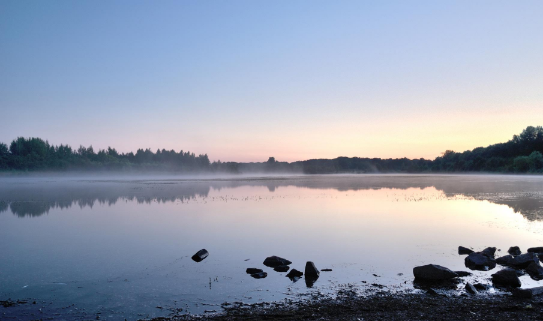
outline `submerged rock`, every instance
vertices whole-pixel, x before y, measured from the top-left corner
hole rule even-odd
[[[449,279],[457,277],[457,273],[456,273],[445,267],[437,265],[431,264],[427,264],[429,265],[419,266],[414,268],[413,273],[416,279],[430,281],[440,281]]]
[[[519,247],[517,246],[513,246],[509,248],[508,253],[512,255],[520,255],[521,253],[521,251]]]
[[[536,263],[532,262],[527,268],[526,266],[526,271],[530,276],[532,279],[537,280],[543,280],[543,267],[538,263]]]
[[[541,254],[543,254],[543,247],[531,247],[533,248],[528,248],[527,252]]]
[[[200,262],[206,258],[207,258],[209,254],[207,250],[203,249],[202,249],[192,256],[192,260],[194,260],[196,262]]]
[[[476,252],[469,254],[465,259],[465,266],[472,270],[487,271],[492,269],[496,267],[496,262],[493,258],[483,254],[482,252]]]
[[[519,279],[515,270],[509,269],[504,269],[492,274],[492,282],[497,285],[501,286],[514,287],[520,287],[521,283]]]
[[[247,268],[246,271],[247,274],[253,274],[263,272],[263,270],[262,269],[254,268]]]
[[[465,289],[468,293],[473,294],[477,294],[478,292],[474,285],[473,286],[470,282],[466,283]]]
[[[292,262],[283,258],[276,256],[269,256],[271,257],[267,257],[264,261],[263,264],[269,267],[275,267],[283,265],[290,265]]]
[[[295,277],[299,278],[299,277],[303,276],[303,272],[296,270],[297,269],[293,269],[291,270],[290,270],[288,274],[286,276],[290,278],[295,278]]]
[[[459,246],[458,249],[458,254],[460,255],[464,255],[473,253],[474,251],[468,248],[461,246]]]
[[[320,274],[320,272],[316,267],[313,262],[309,261],[306,263],[305,270],[305,277],[308,278],[318,278]]]
[[[282,265],[274,267],[274,270],[278,272],[287,272],[290,268],[289,266],[285,265]]]
[[[496,247],[488,247],[481,252],[482,254],[491,258],[494,258],[496,250]]]

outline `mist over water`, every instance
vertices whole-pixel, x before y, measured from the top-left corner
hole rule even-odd
[[[543,246],[543,178],[535,176],[415,175],[362,175],[280,176],[249,177],[97,177],[0,178],[0,243],[9,245],[0,247],[0,298],[16,298],[37,300],[47,306],[45,315],[61,314],[68,317],[101,315],[102,319],[119,320],[168,315],[176,307],[196,314],[211,310],[220,311],[222,302],[257,302],[281,300],[318,292],[331,293],[349,283],[361,291],[372,284],[380,284],[394,291],[417,291],[413,284],[412,268],[417,265],[435,263],[457,270],[467,270],[456,250],[459,245],[481,249],[490,245],[502,250],[496,256],[504,255],[510,246],[517,245],[524,251],[529,247]],[[331,268],[333,272],[323,272],[311,289],[302,280],[294,283],[284,275],[262,265],[262,261],[272,254],[292,260],[291,267],[302,271],[306,261],[314,261],[318,269]],[[268,278],[257,280],[244,273],[247,267],[261,268],[268,272]],[[189,258],[202,248],[209,250],[210,256],[198,264]],[[488,282],[489,272],[474,272],[471,281]],[[9,310],[31,319],[29,307],[21,306],[19,310]],[[529,287],[538,283],[523,275],[523,287]],[[60,310],[73,304],[75,308]]]

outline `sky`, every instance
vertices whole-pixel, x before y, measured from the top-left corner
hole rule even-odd
[[[265,161],[273,155],[279,162],[345,156],[393,158],[434,158],[446,150],[462,151],[509,140],[529,125],[543,125],[543,1],[321,1],[317,0],[231,1],[54,1],[0,0],[0,141],[8,144],[16,137],[40,137],[54,144],[91,145],[96,149],[111,146],[122,152],[135,151],[139,148],[184,150],[209,155],[211,160],[232,161]]]

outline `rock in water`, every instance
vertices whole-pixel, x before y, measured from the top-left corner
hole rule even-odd
[[[515,270],[509,269],[505,269],[499,271],[494,274],[492,274],[492,282],[497,285],[512,287],[520,287],[521,283],[519,279]]]
[[[511,255],[505,255],[507,256],[503,256],[496,259],[496,263],[502,265],[508,266],[511,265],[512,259],[513,261],[513,256]]]
[[[274,267],[274,270],[278,272],[287,272],[289,270],[289,266],[285,265],[279,265],[281,266]]]
[[[257,273],[251,274],[251,278],[252,277],[256,279],[266,278],[267,277],[267,273],[265,272],[259,272]]]
[[[420,280],[433,281],[440,281],[450,279],[458,276],[456,273],[445,267],[437,265],[431,264],[427,264],[429,265],[419,266],[414,268],[413,273],[416,279]]]
[[[306,263],[305,270],[305,277],[307,278],[311,278],[316,279],[319,277],[320,273],[320,272],[315,266],[313,262],[309,261]]]
[[[196,262],[200,262],[206,258],[207,258],[209,254],[207,250],[203,249],[202,249],[192,256],[192,260],[194,260]]]
[[[476,288],[472,284],[468,282],[465,287],[466,291],[471,294],[477,294],[478,292]]]
[[[488,247],[481,252],[482,254],[491,258],[495,258],[494,257],[496,251],[496,247]]]
[[[292,262],[283,258],[276,256],[270,256],[272,257],[268,257],[264,260],[263,264],[269,267],[275,267],[283,265],[290,265]]]
[[[460,255],[464,255],[473,253],[474,251],[468,248],[461,246],[459,246],[458,249],[458,254]]]
[[[543,280],[543,267],[538,263],[536,263],[532,262],[526,269],[526,271],[530,276],[532,279],[537,280]]]
[[[526,251],[528,252],[540,254],[543,254],[543,247],[532,247],[534,248],[530,248]]]
[[[514,246],[509,248],[508,253],[515,256],[521,254],[521,251],[519,247],[518,246]]]
[[[292,269],[286,276],[290,278],[299,277],[303,276],[303,273],[302,272],[295,269]]]
[[[537,255],[537,254],[528,252],[530,253],[527,253],[516,256],[512,259],[511,260],[509,265],[510,265],[515,268],[522,269],[527,267],[532,263],[539,263],[539,259]]]
[[[263,272],[263,270],[262,269],[254,268],[247,268],[246,271],[247,274],[253,274]]]
[[[483,254],[483,253],[479,252],[475,252],[470,254],[465,258],[465,266],[473,270],[487,271],[492,269],[496,267],[496,262],[493,258]]]
[[[454,271],[454,273],[456,273],[458,277],[464,277],[471,276],[472,274],[472,273],[465,271]]]

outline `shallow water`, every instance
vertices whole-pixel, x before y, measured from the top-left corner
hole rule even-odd
[[[509,246],[518,245],[524,252],[528,247],[543,246],[543,177],[520,176],[357,175],[353,176],[308,176],[201,179],[164,178],[112,179],[3,178],[0,182],[0,299],[28,299],[37,303],[0,309],[4,316],[31,319],[37,316],[69,319],[83,317],[119,320],[168,315],[177,308],[192,313],[221,310],[220,303],[276,301],[316,293],[331,293],[347,284],[361,290],[378,283],[390,290],[414,291],[412,270],[414,266],[432,263],[446,266],[454,270],[464,270],[464,256],[457,255],[457,247],[461,245],[480,250],[491,245],[498,248],[497,256],[505,255]],[[310,289],[302,279],[295,283],[261,263],[272,254],[292,260],[291,267],[303,271],[306,261],[313,261],[319,269],[330,268],[333,272],[324,272]],[[247,267],[263,268],[269,275],[264,279],[254,279],[245,273]],[[210,256],[198,264],[189,258],[203,247],[209,251]],[[493,272],[475,272],[470,281],[487,283],[491,273],[498,270],[499,266]],[[521,276],[523,287],[541,285],[526,276]]]

